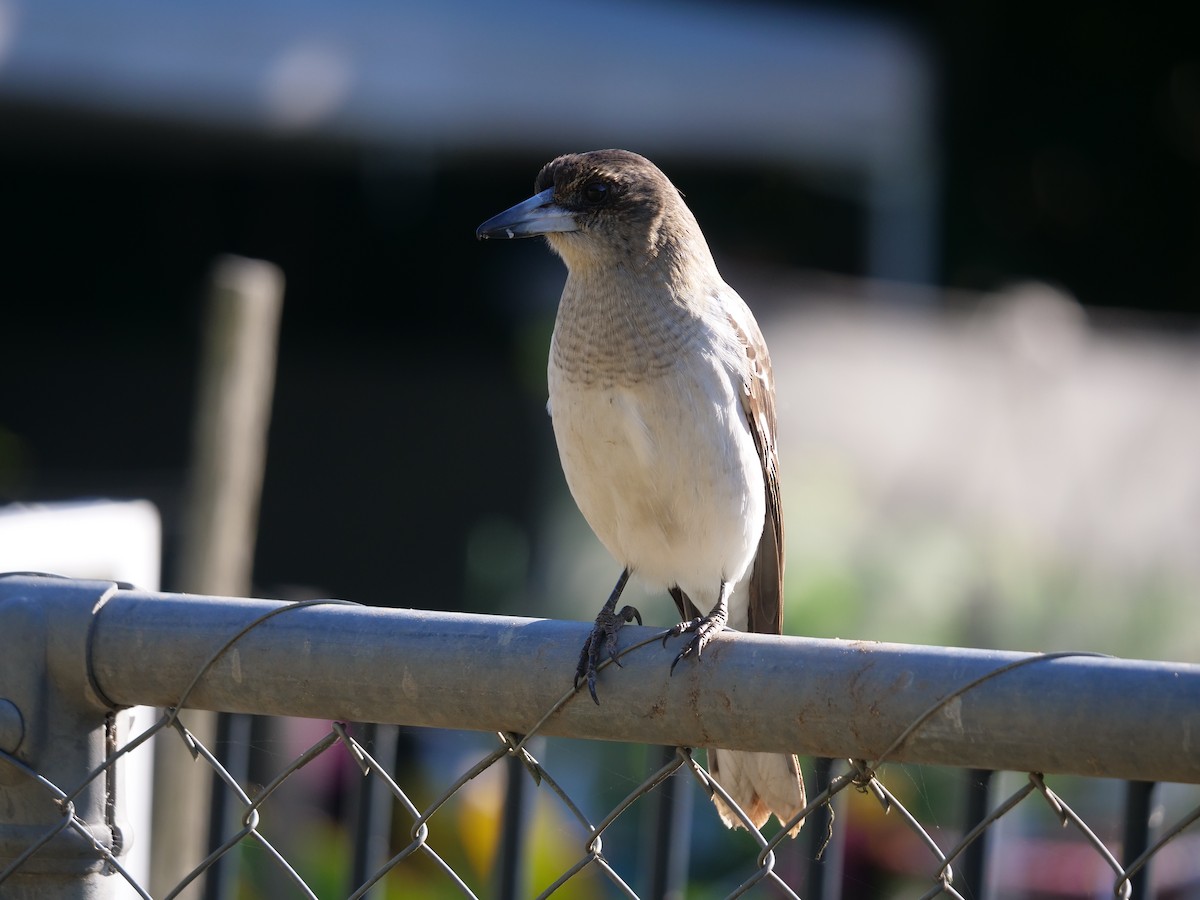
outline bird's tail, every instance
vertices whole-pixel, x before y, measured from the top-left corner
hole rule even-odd
[[[708,753],[710,773],[747,815],[756,828],[761,828],[773,813],[782,825],[787,822],[807,805],[802,775],[795,755],[788,754],[710,749]],[[730,828],[745,827],[743,822],[715,792],[712,799],[724,824]],[[804,821],[800,820],[787,833],[794,838]]]

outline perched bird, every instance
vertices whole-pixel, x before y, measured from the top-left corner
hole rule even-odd
[[[621,149],[558,156],[540,170],[532,197],[480,225],[478,239],[544,236],[569,269],[554,328],[548,363],[549,409],[563,469],[574,499],[597,537],[624,568],[582,651],[575,684],[585,679],[596,703],[596,669],[604,654],[616,659],[616,633],[623,624],[642,617],[632,606],[616,607],[631,573],[670,592],[683,619],[667,636],[692,633],[670,668],[691,655],[699,659],[706,644],[725,627],[774,634],[782,632],[783,524],[779,488],[773,378],[767,348],[754,317],[739,295],[722,280],[699,226],[674,185],[649,159]],[[711,772],[758,828],[773,814],[784,823],[806,806],[802,777],[795,755],[719,750],[708,753]],[[714,795],[722,820],[732,828],[742,822]]]

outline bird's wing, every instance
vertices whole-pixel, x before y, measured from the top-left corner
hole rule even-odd
[[[741,403],[762,467],[766,499],[766,511],[763,531],[750,575],[748,629],[753,632],[781,634],[783,621],[783,582],[784,564],[783,519],[779,481],[779,464],[776,440],[777,427],[772,366],[765,341],[747,306],[739,302],[728,317],[746,353]]]
[[[689,622],[702,616],[702,614],[695,605],[688,595],[684,592],[676,585],[668,590],[679,612],[682,622]]]

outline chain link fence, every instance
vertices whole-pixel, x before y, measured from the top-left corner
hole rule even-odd
[[[872,850],[895,845],[907,878],[886,889],[848,880],[841,895],[978,898],[1008,896],[1197,897],[1200,877],[1194,845],[1200,766],[1200,666],[1120,660],[1084,654],[1017,654],[742,635],[714,643],[701,662],[668,676],[658,630],[631,627],[622,633],[621,667],[603,669],[600,707],[570,688],[575,656],[590,624],[367,608],[339,601],[282,602],[145,593],[111,584],[6,575],[0,579],[0,897],[153,896],[121,863],[129,841],[120,814],[119,760],[152,738],[160,752],[188,752],[214,779],[231,812],[204,858],[158,896],[341,896],[592,897],[689,896],[836,897],[859,819],[884,816],[891,828]],[[712,831],[717,814],[705,798],[690,811],[679,803],[690,782],[733,803],[690,747],[799,751],[819,757],[803,838],[791,841],[785,831]],[[324,765],[324,787],[348,766],[360,773],[358,797],[376,797],[371,828],[340,839],[356,864],[333,875],[294,836],[301,824],[287,795],[315,789],[305,773]],[[191,708],[323,719],[301,750],[271,741],[272,772],[260,779],[237,772],[187,728]],[[1004,859],[990,839],[1002,823],[1031,810],[1073,832],[1077,839],[1054,862],[1060,892],[1022,893],[996,872],[1035,869],[1028,853]],[[383,730],[349,722],[383,722],[494,733],[489,746],[465,731],[446,732],[454,752],[437,751],[437,784],[401,765]],[[911,785],[917,771],[901,763],[971,768],[968,817],[949,825]],[[644,754],[632,768],[592,763],[584,774],[614,781],[599,801],[580,769],[580,739],[671,745],[660,757]],[[1119,810],[1067,799],[1047,781],[1051,771],[1070,787],[1078,776],[1130,779],[1122,829],[1112,827]],[[704,826],[730,864],[720,879],[702,886],[687,877],[687,844]],[[165,710],[150,727],[122,734],[117,709],[144,703]],[[496,874],[550,843],[559,851],[523,876]],[[991,769],[1029,772],[1018,783],[990,777]],[[247,870],[240,888],[220,872],[230,865]],[[476,853],[481,829],[495,837],[489,854]],[[1153,880],[1147,869],[1167,861],[1171,847],[1183,847]],[[1169,804],[1160,796],[1163,780],[1179,784]],[[627,852],[638,841],[651,845],[649,858]],[[358,851],[373,841],[375,859]]]

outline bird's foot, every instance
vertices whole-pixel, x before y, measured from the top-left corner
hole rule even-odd
[[[677,655],[671,665],[670,671],[672,675],[677,664],[686,657],[694,655],[697,660],[701,657],[702,651],[712,638],[726,627],[727,615],[723,608],[716,608],[709,615],[686,622],[680,622],[668,631],[663,639],[664,646],[669,638],[692,632],[692,637]]]
[[[598,614],[593,628],[582,649],[574,679],[574,686],[578,690],[581,680],[585,679],[593,701],[599,704],[596,689],[597,670],[603,653],[617,665],[621,666],[617,654],[617,633],[623,625],[636,620],[641,625],[642,619],[638,610],[632,606],[628,605],[615,612],[607,606]]]

